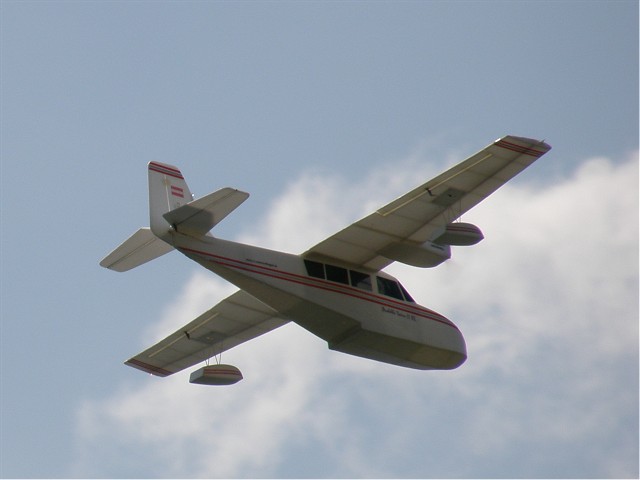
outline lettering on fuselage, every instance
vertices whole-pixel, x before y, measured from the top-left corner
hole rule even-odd
[[[401,318],[407,319],[412,321],[416,321],[416,317],[412,314],[383,306],[382,305],[381,310],[384,314],[385,313]]]

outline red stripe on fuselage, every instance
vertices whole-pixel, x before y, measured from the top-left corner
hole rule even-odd
[[[282,271],[259,265],[184,247],[178,249],[211,258],[213,262],[226,267],[258,274],[281,280],[348,296],[405,312],[447,325],[458,330],[457,326],[444,317],[433,311],[417,305],[409,305],[387,297],[383,297],[352,287],[323,280]]]

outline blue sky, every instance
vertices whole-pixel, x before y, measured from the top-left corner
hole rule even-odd
[[[638,2],[1,2],[1,449],[1,477],[635,477],[638,472]],[[487,239],[472,249],[455,249],[452,260],[432,271],[392,265],[417,301],[447,315],[465,332],[470,359],[454,372],[414,372],[338,354],[294,324],[230,351],[224,359],[241,367],[246,380],[227,390],[189,386],[187,373],[167,379],[151,378],[121,364],[151,339],[194,318],[234,289],[175,253],[119,275],[98,267],[99,260],[140,226],[147,225],[146,162],[156,160],[179,165],[197,197],[227,185],[250,192],[251,198],[215,229],[220,236],[297,253],[507,133],[545,139],[554,149],[514,181],[464,217],[480,226]]]

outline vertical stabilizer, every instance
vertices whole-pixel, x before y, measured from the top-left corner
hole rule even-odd
[[[161,239],[165,237],[170,230],[170,226],[163,216],[167,212],[174,210],[184,205],[192,200],[192,196],[188,186],[182,174],[178,168],[174,166],[153,161],[148,164],[149,196],[150,220],[150,227],[152,232]]]

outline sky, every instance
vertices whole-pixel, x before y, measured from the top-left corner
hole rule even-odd
[[[1,182],[0,477],[219,478],[638,478],[638,3],[633,1],[337,2],[58,2],[0,1],[0,178]],[[222,237],[297,254],[506,134],[545,139],[554,149],[462,218],[481,227],[486,239],[476,246],[454,248],[451,260],[432,270],[393,264],[386,271],[399,277],[416,300],[453,320],[465,335],[469,358],[458,370],[444,372],[404,369],[329,351],[325,343],[292,323],[225,353],[222,361],[239,366],[245,380],[227,389],[188,384],[189,370],[162,380],[123,365],[124,361],[234,292],[235,288],[175,252],[121,275],[98,266],[98,262],[136,229],[148,224],[146,164],[152,160],[179,165],[196,197],[229,185],[251,193],[250,199],[214,229]]]

